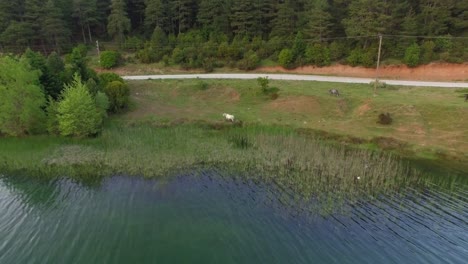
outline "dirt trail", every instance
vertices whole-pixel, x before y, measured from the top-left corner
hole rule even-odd
[[[468,63],[463,64],[433,63],[432,64],[424,65],[414,68],[410,68],[404,65],[382,66],[379,71],[379,76],[386,79],[409,80],[436,81],[468,81]],[[371,78],[375,77],[376,70],[371,68],[357,67],[353,67],[345,65],[335,65],[331,66],[323,67],[308,66],[300,67],[292,70],[288,70],[278,66],[274,67],[261,67],[255,70],[257,72],[261,72],[274,73],[278,72],[285,73],[308,74],[328,75],[354,77],[362,77]]]

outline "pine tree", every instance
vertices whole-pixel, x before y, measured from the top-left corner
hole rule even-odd
[[[271,36],[287,37],[296,32],[295,21],[295,12],[292,6],[289,1],[285,1],[285,2],[278,5],[278,10],[275,17],[273,21],[273,28],[271,34]]]
[[[169,31],[169,18],[167,17],[166,6],[162,0],[146,0],[145,18],[144,23],[147,33],[152,32],[156,27],[160,27],[161,29]]]
[[[145,9],[146,5],[145,4],[146,0],[127,0],[127,5],[128,15],[131,22],[132,28],[135,30],[140,30],[144,24],[145,13]]]
[[[44,44],[44,39],[41,38],[40,29],[41,31],[41,19],[44,14],[42,7],[43,4],[41,0],[26,0],[24,8],[24,13],[22,21],[30,28],[33,34],[29,36],[30,42],[36,45]]]
[[[348,15],[342,22],[345,28],[347,36],[376,36],[380,33],[385,33],[389,27],[391,17],[388,13],[389,9],[386,0],[356,0],[351,2]],[[368,44],[368,40],[364,38],[363,44],[365,48]]]
[[[252,36],[255,32],[256,23],[255,10],[255,6],[252,0],[240,0],[232,6],[231,14],[230,18],[231,22],[231,27],[233,31],[236,35],[247,35]]]
[[[209,32],[222,32],[228,34],[230,30],[229,20],[228,18],[230,13],[229,8],[229,2],[225,0],[201,0],[197,19],[198,23],[206,30]]]
[[[420,7],[421,11],[420,16],[420,22],[422,25],[422,33],[426,35],[443,35],[449,33],[449,27],[451,20],[451,10],[454,4],[454,0],[420,0]]]
[[[318,38],[321,42],[322,38],[326,38],[330,36],[331,32],[332,22],[332,16],[329,12],[329,6],[326,0],[315,0],[308,6],[307,11],[305,15],[307,17],[308,23],[306,24],[305,33],[307,37],[312,38]]]
[[[80,25],[82,33],[84,43],[91,42],[93,41],[92,36],[91,27],[98,24],[97,0],[73,0],[73,16],[78,19],[78,24]],[[86,34],[89,36],[87,40]]]
[[[44,39],[46,39],[46,42],[55,46],[56,51],[60,52],[60,48],[63,44],[67,42],[67,40],[69,33],[66,27],[64,22],[61,18],[61,14],[59,9],[55,6],[53,0],[48,0],[44,8],[44,15],[41,19],[41,32]]]
[[[196,17],[198,6],[196,0],[174,0],[170,2],[171,4],[170,8],[173,18],[173,24],[177,25],[176,30],[179,34],[188,30],[194,26],[196,21]]]
[[[111,9],[111,13],[108,19],[108,27],[107,25],[109,35],[117,39],[120,43],[124,42],[125,33],[129,32],[131,29],[131,24],[127,14],[125,4],[123,0],[112,0]]]

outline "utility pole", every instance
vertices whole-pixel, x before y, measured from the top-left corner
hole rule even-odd
[[[379,72],[380,62],[381,54],[382,38],[382,34],[379,34],[379,45],[378,54],[376,70],[376,76],[374,84],[374,96],[378,95],[377,94],[377,87],[379,80]]]
[[[100,41],[96,40],[96,49],[97,47],[98,59],[100,63],[100,49],[99,42]]]

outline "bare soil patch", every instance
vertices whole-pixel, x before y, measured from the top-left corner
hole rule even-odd
[[[379,71],[380,78],[410,80],[435,81],[468,81],[468,64],[431,63],[427,65],[423,65],[414,68],[410,68],[405,65],[393,65],[381,67]],[[331,75],[338,76],[361,77],[370,78],[375,77],[376,71],[374,68],[357,67],[353,67],[346,65],[334,65],[325,67],[305,66],[290,70],[285,69],[279,66],[271,67],[261,67],[256,70],[258,72],[278,72],[285,73],[308,74]]]
[[[270,110],[281,111],[298,114],[307,114],[311,113],[320,114],[321,110],[320,103],[315,97],[311,96],[287,96],[289,97],[280,98],[272,102],[268,103],[265,107],[266,110]]]

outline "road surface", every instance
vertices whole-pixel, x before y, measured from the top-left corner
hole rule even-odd
[[[256,79],[259,77],[267,77],[272,80],[286,80],[309,81],[331,82],[340,83],[355,83],[368,84],[375,79],[367,78],[341,77],[328,76],[308,75],[282,74],[230,74],[218,73],[216,74],[191,74],[169,75],[153,75],[131,76],[122,76],[126,80],[138,80],[161,79],[198,79],[196,78],[205,79]],[[408,86],[433,87],[458,88],[468,88],[468,82],[434,82],[416,81],[394,80],[379,80],[389,85]]]

